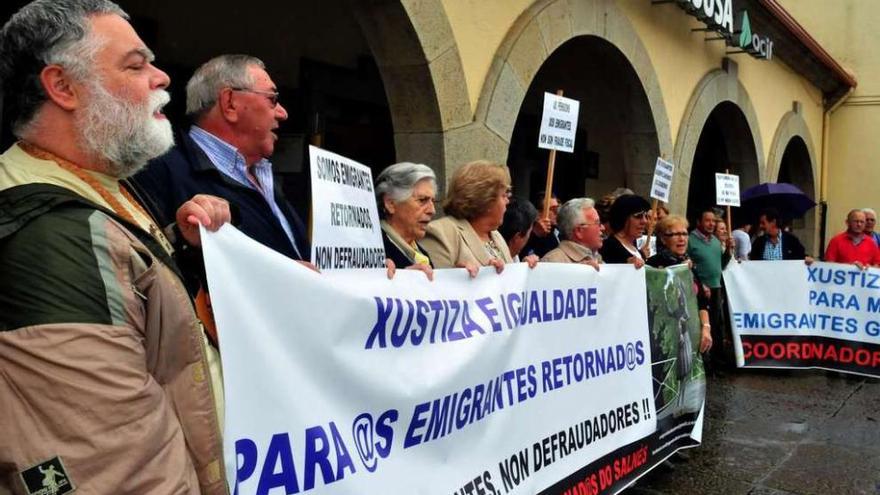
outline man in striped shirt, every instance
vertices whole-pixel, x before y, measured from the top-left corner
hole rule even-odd
[[[289,115],[278,99],[278,91],[261,60],[247,55],[222,55],[212,59],[197,69],[187,85],[187,113],[195,123],[169,153],[151,163],[135,180],[162,226],[172,226],[173,216],[169,216],[183,200],[197,193],[211,194],[226,199],[232,206],[235,225],[248,236],[294,260],[307,262],[310,251],[303,223],[275,183],[269,158],[272,154],[277,136],[274,132]]]

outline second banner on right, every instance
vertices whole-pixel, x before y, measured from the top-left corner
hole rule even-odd
[[[819,262],[807,265],[802,261],[751,261],[730,264],[724,273],[729,303],[735,353],[738,367],[793,368],[820,368],[876,377],[880,375],[880,269],[859,270],[856,266]]]

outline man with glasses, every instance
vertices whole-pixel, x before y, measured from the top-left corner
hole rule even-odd
[[[589,198],[576,198],[566,202],[559,210],[557,218],[558,226],[563,239],[558,247],[547,253],[540,261],[544,262],[573,263],[588,264],[598,270],[601,259],[598,250],[602,247],[604,227],[601,222],[593,200]]]
[[[210,60],[198,68],[187,84],[187,114],[195,123],[169,153],[154,161],[134,179],[161,225],[168,226],[173,222],[172,212],[186,199],[197,193],[206,193],[225,198],[234,208],[236,226],[244,233],[259,242],[295,260],[307,261],[310,253],[303,223],[274,182],[270,159],[278,136],[274,132],[289,115],[278,101],[278,92],[262,61],[248,55],[221,55]],[[192,285],[194,276],[187,274]]]

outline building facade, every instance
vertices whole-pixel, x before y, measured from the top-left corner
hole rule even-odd
[[[670,203],[672,211],[691,214],[714,203],[714,173],[727,170],[740,176],[741,187],[776,181],[793,182],[819,203],[827,203],[830,222],[824,230],[820,207],[792,226],[814,255],[819,253],[823,234],[840,229],[836,218],[852,205],[868,206],[874,180],[862,181],[863,174],[877,178],[872,166],[874,119],[861,117],[862,107],[877,100],[871,71],[867,93],[852,92],[857,79],[822,47],[851,58],[874,57],[867,31],[857,49],[839,29],[863,24],[864,9],[877,18],[872,2],[847,1],[831,4],[817,0],[330,0],[284,4],[260,0],[243,4],[229,0],[159,3],[146,0],[119,0],[143,38],[158,54],[157,64],[172,75],[172,103],[168,113],[177,128],[183,128],[183,86],[196,66],[218,53],[244,52],[265,60],[292,117],[282,128],[275,166],[293,202],[307,207],[308,189],[307,144],[316,144],[366,163],[377,171],[396,161],[424,162],[436,170],[442,186],[457,166],[475,159],[491,159],[510,165],[516,195],[531,196],[544,185],[548,152],[537,147],[544,92],[559,91],[581,102],[574,153],[557,156],[555,188],[562,198],[585,195],[597,198],[621,186],[647,196],[657,156],[676,164]],[[0,14],[5,19],[25,1],[13,0]],[[4,124],[4,145],[12,139]]]

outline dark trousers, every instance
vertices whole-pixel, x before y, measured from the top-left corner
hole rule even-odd
[[[726,294],[723,287],[711,288],[709,314],[710,318],[711,333],[713,344],[708,354],[707,365],[708,370],[719,370],[731,368],[733,365],[732,354],[732,341],[728,323],[726,299]]]

